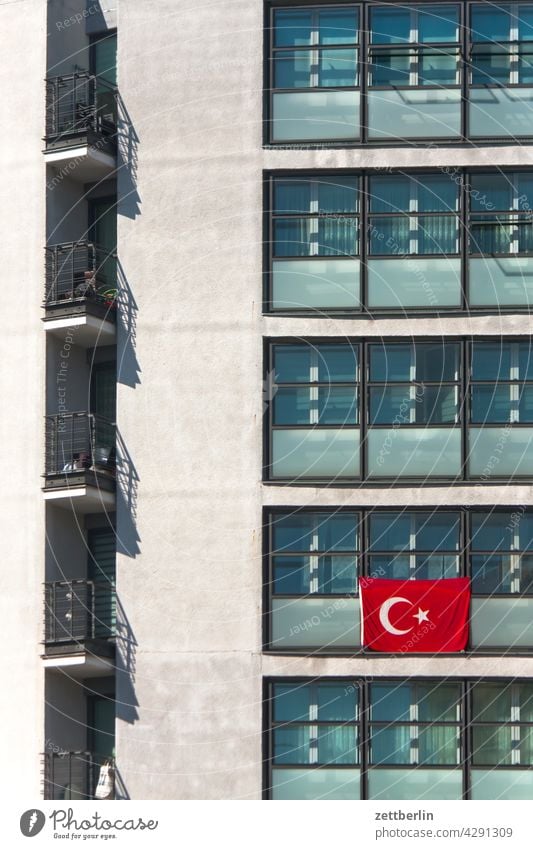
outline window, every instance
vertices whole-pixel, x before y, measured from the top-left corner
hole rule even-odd
[[[460,473],[461,462],[460,431],[455,427],[460,421],[460,344],[447,342],[434,344],[368,344],[368,382],[367,393],[368,415],[367,450],[367,471],[370,478],[402,476],[418,477],[437,476],[449,477]]]
[[[530,342],[495,339],[471,343],[435,339],[411,344],[401,341],[368,342],[364,352],[366,366],[362,372],[363,390],[359,389],[360,342],[307,341],[275,343],[271,347],[268,373],[271,377],[272,402],[267,405],[270,428],[268,479],[294,483],[386,479],[508,480],[533,477],[533,460],[530,446],[533,440],[533,371]],[[463,416],[462,374],[469,375],[468,416]],[[359,409],[364,397],[365,417],[361,423]]]
[[[326,7],[273,9],[272,34],[271,87],[273,91],[271,106],[273,139],[278,140],[305,139],[314,140],[323,138],[356,139],[359,133],[359,91],[358,8],[354,6]]]
[[[345,799],[359,798],[359,751],[358,690],[340,683],[319,682],[315,683],[274,683],[272,697],[272,794],[274,799],[316,798]]]
[[[507,512],[496,512],[489,514],[475,512],[472,516],[471,572],[473,592],[477,594],[497,595],[514,594],[533,594],[533,516],[522,511],[517,513]]]
[[[392,312],[419,311],[532,309],[533,299],[533,174],[528,171],[469,173],[456,169],[446,169],[446,173],[330,174],[297,174],[269,178],[269,220],[266,310],[274,312],[312,312],[320,316],[328,312]],[[463,233],[468,233],[468,254],[463,268],[462,251]]]
[[[470,474],[483,479],[526,476],[533,472],[533,463],[530,459],[530,444],[533,437],[533,362],[530,342],[515,342],[500,340],[496,342],[476,342],[472,344],[471,363],[470,411]]]
[[[359,405],[358,401],[359,357],[358,346],[323,343],[316,345],[304,343],[300,345],[280,344],[272,346],[272,362],[269,371],[274,381],[272,406],[271,474],[273,478],[291,477],[304,479],[312,475],[322,479],[351,478],[359,476]]]
[[[461,521],[460,514],[435,511],[431,513],[423,512],[404,512],[400,513],[380,512],[371,513],[369,517],[369,541],[368,572],[370,576],[394,579],[434,579],[453,578],[461,575],[460,541]]]
[[[460,96],[460,47],[459,6],[447,5],[420,6],[393,8],[387,6],[370,8],[370,22],[368,116],[368,139],[384,138],[457,137],[461,133]]]
[[[371,799],[375,800],[444,799],[530,799],[533,786],[533,687],[532,681],[430,679],[390,680],[377,678],[356,680],[321,678],[312,681],[283,679],[268,683],[266,706],[269,746],[267,795],[273,799]],[[366,764],[364,780],[360,780],[360,764]],[[364,717],[368,722],[368,732],[360,726]],[[470,704],[472,719],[468,720]]]
[[[267,141],[274,143],[380,143],[385,139],[412,144],[432,140],[456,142],[532,137],[530,115],[533,104],[533,3],[520,0],[514,3],[460,2],[436,2],[410,5],[372,3],[367,5],[367,37],[359,41],[363,3],[271,9],[269,71],[270,94]],[[360,111],[360,91],[366,107]],[[463,83],[466,88],[464,111],[462,92]]]
[[[531,791],[533,772],[521,769],[533,766],[533,685],[529,683],[477,683],[472,689],[473,730],[472,745],[472,798],[523,798],[515,793],[525,786]],[[495,787],[499,787],[500,791],[491,796],[486,793]],[[501,769],[510,766],[512,771]]]
[[[360,541],[360,515],[354,511],[314,512],[297,511],[272,514],[269,524],[269,556],[270,622],[268,644],[274,650],[284,650],[296,647],[305,648],[315,647],[322,650],[345,648],[352,650],[359,642],[359,611],[356,597]]]
[[[272,217],[271,294],[273,308],[285,310],[318,309],[329,306],[335,309],[358,309],[360,303],[359,262],[359,178],[338,176],[318,180],[277,178],[273,183]]]
[[[359,576],[400,580],[433,580],[471,576],[472,588],[469,651],[533,652],[533,513],[524,509],[493,508],[489,511],[434,508],[397,510],[343,506],[319,511],[300,507],[270,509],[265,518],[266,549],[264,582],[268,590],[265,614],[265,646],[269,651],[355,654],[361,651],[359,602],[357,597]]]

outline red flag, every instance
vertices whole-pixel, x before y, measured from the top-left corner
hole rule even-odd
[[[360,581],[361,618],[361,638],[363,646],[378,652],[421,653],[458,652],[465,649],[468,639],[470,595],[470,578],[461,578],[430,580],[399,580],[364,578]]]

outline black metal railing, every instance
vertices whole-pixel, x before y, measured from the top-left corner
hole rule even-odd
[[[107,639],[115,636],[116,608],[115,586],[109,583],[85,580],[47,582],[45,586],[45,645],[52,645],[63,643],[78,643],[90,640]]]
[[[90,470],[115,474],[116,460],[115,446],[116,442],[116,431],[115,424],[99,416],[86,412],[77,412],[46,416],[45,437],[45,476],[65,475]]]
[[[68,141],[69,137],[79,137],[91,132],[96,135],[111,137],[115,135],[117,124],[117,97],[115,87],[101,78],[84,71],[79,71],[74,73],[53,77],[46,79],[46,142],[61,140]]]
[[[88,751],[59,751],[61,752],[45,753],[43,757],[44,765],[44,800],[78,800],[99,798],[113,799],[115,794],[115,775],[114,760]]]
[[[72,301],[81,302],[92,301],[101,303],[109,307],[115,307],[117,294],[116,255],[91,242],[80,241],[46,246],[45,251],[45,306],[60,304]]]

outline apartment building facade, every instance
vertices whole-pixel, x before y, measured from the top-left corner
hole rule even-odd
[[[468,2],[306,3],[219,0],[205,7],[163,0],[153,4],[26,0],[0,9],[5,39],[3,109],[26,117],[2,143],[3,180],[12,201],[1,213],[15,311],[4,344],[2,389],[21,415],[6,417],[2,475],[9,485],[2,512],[7,557],[2,576],[4,645],[11,690],[2,696],[12,796],[60,799],[530,799],[533,795],[533,367],[531,363],[531,304],[533,289],[533,50],[533,4]],[[425,654],[412,645],[389,653],[372,651],[361,639],[360,587],[371,579],[442,580],[470,578],[469,638],[465,651]],[[12,78],[21,30],[28,59]],[[416,637],[390,609],[389,624]]]

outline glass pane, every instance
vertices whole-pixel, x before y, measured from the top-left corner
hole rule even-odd
[[[400,382],[415,381],[422,383],[430,382],[454,381],[458,379],[459,362],[458,357],[458,346],[454,343],[432,344],[421,343],[414,346],[400,344],[382,345],[370,345],[370,381]]]
[[[460,763],[459,729],[455,727],[435,725],[428,727],[420,727],[418,739],[418,763],[426,765],[448,765]]]
[[[360,95],[358,91],[350,90],[333,91],[326,88],[316,91],[279,93],[273,95],[273,114],[272,129],[274,141],[292,141],[301,140],[306,141],[358,139],[360,134],[360,120],[359,111]]]
[[[370,550],[401,551],[416,548],[427,551],[448,550],[459,550],[460,518],[458,514],[450,513],[414,513],[404,512],[400,514],[392,513],[375,513],[370,515]]]
[[[318,244],[319,237],[313,221],[301,218],[303,219],[276,219],[274,222],[274,254],[277,256],[309,256],[313,251],[313,246]]]
[[[307,764],[311,763],[311,747],[313,744],[310,738],[310,726],[291,726],[275,728],[273,732],[273,761],[277,764]],[[316,740],[313,747],[316,749]]]
[[[510,79],[511,65],[511,58],[505,47],[486,45],[472,49],[471,80],[473,85],[493,85],[509,83]]]
[[[93,42],[94,50],[94,73],[98,76],[103,78],[111,84],[116,85],[117,79],[116,67],[117,47],[117,38],[116,34],[112,34],[103,38],[99,38]]]
[[[533,89],[526,87],[521,88],[511,87],[470,89],[470,136],[475,137],[508,138],[530,136],[532,132],[529,116],[533,107]]]
[[[411,747],[410,726],[405,726],[397,725],[388,727],[375,727],[371,729],[370,742],[370,764],[409,764],[411,761]]]
[[[310,429],[275,430],[272,435],[272,478],[280,478],[301,479],[318,477],[335,478],[355,478],[359,476],[359,446],[360,440],[359,431],[354,429]]]
[[[471,635],[471,642],[474,647],[495,647],[507,649],[514,647],[521,647],[529,649],[533,646],[533,600],[529,598],[501,598],[496,597],[490,598],[472,598]]]
[[[420,344],[415,346],[416,364],[416,379],[421,382],[430,381],[453,381],[458,379],[459,371],[459,346],[454,343],[445,343],[441,344]]]
[[[358,254],[359,250],[358,241],[358,219],[352,218],[346,218],[320,217],[318,220],[318,233],[316,239],[318,243],[318,248],[317,253],[321,256],[352,256]]]
[[[369,181],[370,209],[372,212],[387,213],[405,211],[409,211],[411,194],[411,178],[399,175],[383,177],[371,177]]]
[[[405,255],[415,251],[411,249],[411,242],[410,219],[406,216],[396,216],[393,218],[384,217],[376,218],[370,218],[369,224],[370,246],[370,254],[374,256],[378,255],[387,256]]]
[[[395,86],[406,86],[410,85],[410,70],[412,61],[412,57],[409,53],[395,54],[391,54],[381,51],[371,51],[370,57],[371,61],[370,69],[371,73],[371,80],[370,85],[374,87]]]
[[[458,9],[457,5],[448,5],[446,6],[432,6],[426,11],[418,7],[418,41],[426,43],[435,42],[452,42],[458,40]]]
[[[454,216],[441,216],[437,217],[423,216],[418,217],[417,244],[415,252],[422,255],[429,254],[454,254],[458,252],[459,248],[459,224],[458,219]]]
[[[473,800],[526,800],[530,801],[533,797],[533,771],[514,769],[485,770],[475,769],[471,771],[471,796]]]
[[[272,769],[272,800],[355,800],[360,798],[360,773],[358,769],[283,769]]]
[[[358,764],[358,756],[356,736],[356,728],[352,725],[344,726],[318,726],[318,763],[323,764]]]
[[[324,383],[339,382],[355,382],[357,378],[357,366],[358,356],[357,349],[349,345],[293,345],[279,346],[275,345],[274,350],[274,370],[276,383],[313,382],[317,380]]]
[[[454,555],[429,555],[427,556],[417,556],[415,559],[416,562],[414,574],[409,577],[419,580],[429,580],[453,578],[460,576],[460,563],[458,557]]]
[[[438,769],[426,770],[420,768],[414,769],[388,769],[369,769],[369,798],[384,800],[407,800],[412,799],[435,800],[462,800],[462,769],[451,770]]]
[[[318,684],[318,718],[320,722],[354,722],[357,718],[357,701],[359,693],[357,688],[348,684]]]
[[[487,722],[505,722],[511,720],[511,686],[502,684],[492,683],[481,683],[474,685],[472,691],[473,715],[474,721]]]
[[[533,81],[533,57],[530,47],[523,46],[522,50],[526,51],[526,55],[520,56],[518,73],[519,77],[519,83],[523,85],[530,85]]]
[[[416,688],[417,696],[419,704],[418,709],[418,719],[423,722],[429,722],[437,720],[444,722],[454,722],[459,720],[458,706],[461,699],[461,691],[459,684],[437,684],[432,683],[417,683]]]
[[[408,580],[411,576],[411,561],[409,555],[373,555],[369,557],[369,573],[371,577],[391,579],[403,579]]]
[[[434,175],[436,176],[427,176],[417,181],[416,187],[418,202],[418,212],[444,212],[457,211],[459,202],[458,187],[453,180],[446,176]]]
[[[273,597],[272,602],[272,631],[271,646],[272,650],[299,649],[356,649],[360,647],[360,607],[359,600],[355,598],[335,599],[309,596],[305,598],[291,599]]]
[[[324,87],[332,87],[355,86],[358,84],[357,75],[357,50],[338,50],[323,50],[320,52],[319,67],[319,86]]]
[[[423,50],[420,55],[419,66],[419,85],[455,85],[458,81],[458,57],[456,51],[439,50],[435,49],[430,51]]]
[[[493,174],[489,175],[483,174],[479,175],[473,174],[471,177],[471,192],[470,197],[471,209],[474,211],[499,211],[512,209],[512,181],[508,176],[500,174]]]
[[[369,392],[370,406],[370,424],[393,424],[425,423],[429,424],[448,423],[453,423],[457,420],[458,412],[457,395],[455,387],[436,387],[419,385],[413,387],[414,394],[409,386],[370,388]]]
[[[495,512],[491,514],[485,513],[472,513],[472,549],[490,552],[494,550],[516,550],[533,548],[533,516],[525,513]],[[515,543],[515,539],[518,535],[518,547]]]
[[[517,690],[520,710],[520,720],[523,722],[533,722],[533,685],[528,683],[520,683],[515,685],[515,689]]]
[[[511,728],[494,726],[480,727],[473,726],[473,763],[477,765],[511,765]]]
[[[480,423],[491,422],[510,422],[511,412],[518,410],[518,400],[511,402],[511,386],[507,385],[479,386],[473,385],[471,392],[471,421]]]
[[[358,547],[358,523],[359,519],[357,514],[339,512],[335,514],[319,513],[292,514],[285,516],[275,517],[273,526],[275,550],[292,550],[303,551],[307,550],[322,551],[355,551]]]
[[[426,258],[422,259],[411,257],[407,259],[407,274],[405,273],[406,263],[402,257],[395,259],[371,259],[367,261],[368,277],[368,286],[367,303],[369,307],[399,309],[411,307],[420,307],[434,310],[440,307],[461,306],[460,260],[452,258]]]
[[[312,53],[309,51],[286,51],[277,55],[274,61],[274,88],[304,88],[311,86],[311,75]]]
[[[495,381],[499,379],[509,379],[511,376],[510,372],[511,362],[511,343],[500,342],[496,343],[488,342],[475,342],[472,346],[472,380],[480,380]]]
[[[318,12],[319,44],[348,44],[357,42],[358,34],[358,13],[356,9],[327,9],[322,8]]]
[[[274,35],[274,44],[278,47],[307,45],[311,44],[312,20],[312,14],[310,10],[276,10],[274,21],[275,30]]]
[[[274,184],[274,208],[276,213],[309,213],[311,210],[311,181],[306,180],[294,181],[283,181],[277,180]]]
[[[472,555],[472,589],[474,593],[487,594],[498,593],[508,593],[513,591],[512,586],[512,561],[510,555],[490,554],[488,555]]]
[[[277,556],[273,558],[274,578],[274,593],[301,595],[312,593],[329,594],[355,593],[356,583],[357,564],[355,558],[338,556],[324,556],[313,558],[303,556]]]
[[[412,700],[412,685],[395,682],[396,683],[378,684],[371,684],[371,719],[374,721],[410,721],[410,708]]]
[[[510,40],[510,32],[511,22],[509,11],[492,3],[488,6],[484,3],[480,3],[472,6],[471,29],[471,35],[472,41],[493,41],[498,42]]]
[[[526,257],[484,257],[480,259],[472,258],[469,263],[469,301],[471,306],[528,306],[533,305],[533,260]]]
[[[273,692],[274,696],[274,720],[279,722],[286,721],[295,721],[297,720],[306,721],[310,719],[310,695],[311,691],[309,686],[304,684],[294,682],[287,684],[275,684]]]
[[[368,134],[370,139],[439,139],[456,138],[461,135],[461,91],[457,88],[419,88],[414,88],[370,90],[367,95],[368,109]],[[524,127],[526,122],[522,120]]]
[[[426,428],[412,426],[408,428],[395,428],[392,433],[385,428],[368,430],[366,443],[368,476],[378,478],[440,477],[449,478],[459,474],[461,467],[461,433],[457,427],[436,427]]]
[[[272,304],[274,309],[299,309],[313,310],[336,309],[360,309],[360,260],[337,258],[282,260],[274,260],[272,275]]]
[[[357,392],[352,388],[321,387],[317,389],[301,388],[278,388],[274,398],[274,415],[273,420],[275,424],[356,424],[358,415]]]
[[[327,179],[318,180],[318,210],[319,214],[328,213],[333,213],[358,212],[358,188],[359,182],[357,178],[337,178],[334,183],[331,178]]]
[[[388,44],[408,42],[410,38],[411,18],[409,9],[394,9],[390,7],[384,7],[371,9],[371,42],[377,44]]]
[[[310,371],[311,349],[308,345],[288,345],[284,346],[274,346],[273,353],[275,379],[277,383],[309,382],[311,377]]]
[[[318,380],[325,383],[334,382],[353,382],[357,380],[358,372],[358,349],[348,344],[343,345],[320,345],[316,348],[318,355]]]

